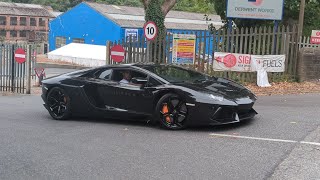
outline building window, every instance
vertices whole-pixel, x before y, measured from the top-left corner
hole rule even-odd
[[[26,18],[27,17],[20,17],[20,26],[26,26],[27,25]]]
[[[6,25],[6,16],[0,16],[0,25]]]
[[[39,26],[45,26],[45,19],[41,18],[39,18]]]
[[[24,29],[23,31],[20,31],[20,37],[27,37],[27,33]]]
[[[10,25],[17,25],[17,17],[10,17]]]
[[[56,37],[56,44],[55,42],[56,48],[59,48],[65,45],[66,45],[66,38],[64,37]]]
[[[10,31],[10,37],[17,37],[17,31]]]
[[[37,23],[35,18],[30,18],[30,26],[37,26]]]
[[[75,43],[84,43],[84,39],[80,38],[74,38],[73,41]]]
[[[4,30],[0,30],[0,37],[6,37],[6,31]]]

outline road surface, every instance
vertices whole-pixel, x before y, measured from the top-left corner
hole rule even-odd
[[[135,122],[89,119],[75,119],[68,121],[57,121],[52,119],[42,105],[42,101],[39,95],[0,96],[0,179],[69,179],[135,179],[139,180],[148,179],[242,179],[320,179],[320,128],[320,95],[313,94],[309,95],[260,97],[255,107],[259,114],[254,120],[244,123],[225,126],[193,128],[182,131],[169,131],[141,122]]]

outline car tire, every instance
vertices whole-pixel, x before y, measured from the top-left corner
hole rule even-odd
[[[46,99],[47,101],[48,111],[52,118],[53,118],[56,120],[66,120],[70,118],[71,116],[71,107],[70,98],[67,94],[64,89],[57,87],[53,87],[49,92]]]
[[[171,93],[169,93],[161,97],[156,106],[155,111],[155,120],[159,122],[161,128],[172,130],[182,130],[186,128],[187,126],[187,112],[188,112],[186,104],[178,95]]]

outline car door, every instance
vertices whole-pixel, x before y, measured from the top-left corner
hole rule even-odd
[[[84,87],[85,92],[91,103],[96,107],[101,109],[105,109],[106,105],[106,99],[110,99],[112,96],[113,88],[119,84],[110,80],[113,68],[102,68],[95,72],[93,76],[91,77],[86,79],[86,84]]]
[[[119,83],[110,91],[114,91],[112,93],[112,97],[105,100],[108,105],[133,114],[150,115],[150,108],[152,105],[153,99],[153,95],[149,88],[140,88],[142,87],[135,84],[130,83],[130,84]],[[132,78],[139,77],[143,77],[147,78],[149,76],[148,75],[142,72],[137,71],[132,68],[128,68],[124,69],[118,69],[113,71],[112,76],[112,81],[117,82],[115,81],[120,81],[119,74],[124,71],[128,71],[128,70],[133,74]],[[107,98],[107,96],[104,97]]]

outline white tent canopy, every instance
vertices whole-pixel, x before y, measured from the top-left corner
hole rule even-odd
[[[71,43],[48,53],[48,59],[53,60],[59,60],[71,63],[88,67],[93,67],[102,66],[106,64],[106,46],[96,45],[85,44],[75,43]]]

